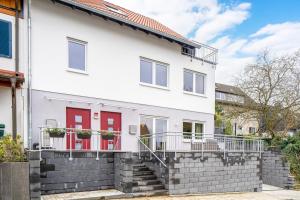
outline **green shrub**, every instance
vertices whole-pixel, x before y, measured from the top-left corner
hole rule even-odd
[[[0,163],[3,162],[24,162],[26,159],[22,145],[21,138],[20,136],[17,137],[17,141],[14,141],[11,136],[8,135],[3,137],[0,140]]]

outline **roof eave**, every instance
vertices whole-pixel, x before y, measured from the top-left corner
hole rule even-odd
[[[92,12],[94,15],[98,15],[104,18],[109,19],[118,23],[123,23],[121,24],[127,25],[131,27],[136,27],[134,28],[139,29],[142,31],[146,31],[154,35],[161,37],[170,41],[170,40],[179,44],[182,45],[190,46],[195,48],[199,48],[199,44],[195,43],[191,41],[175,37],[171,35],[163,33],[159,31],[154,30],[150,28],[133,22],[107,13],[76,2],[69,0],[51,0],[51,1],[63,4],[64,5],[79,9],[80,10],[87,12],[91,14]]]

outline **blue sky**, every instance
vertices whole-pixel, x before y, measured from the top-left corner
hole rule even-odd
[[[242,3],[243,2],[251,2],[250,17],[246,21],[238,26],[234,29],[229,32],[236,37],[245,37],[250,34],[254,32],[260,28],[268,24],[282,23],[288,21],[300,21],[300,0],[263,0],[241,1],[233,1],[223,0],[219,2],[224,4],[228,4],[228,2]]]
[[[282,55],[292,53],[300,49],[300,0],[197,0],[107,0],[109,1],[157,20],[190,39],[195,40],[201,43],[207,44],[219,49],[219,60],[216,72],[216,82],[233,84],[236,78],[248,64],[255,63],[256,55],[267,49],[274,55]]]

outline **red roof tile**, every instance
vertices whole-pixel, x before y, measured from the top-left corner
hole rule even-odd
[[[72,0],[75,2],[98,10],[117,17],[125,19],[129,21],[143,26],[170,36],[176,37],[177,39],[189,40],[172,30],[166,26],[153,19],[134,12],[119,6],[105,1],[103,0]]]

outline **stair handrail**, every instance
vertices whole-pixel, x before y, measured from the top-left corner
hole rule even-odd
[[[147,150],[160,162],[163,166],[167,168],[167,166],[154,152],[142,141],[140,137],[137,136],[137,138],[140,144],[141,144],[145,147],[146,147]],[[140,147],[139,146],[139,155],[141,151]]]

